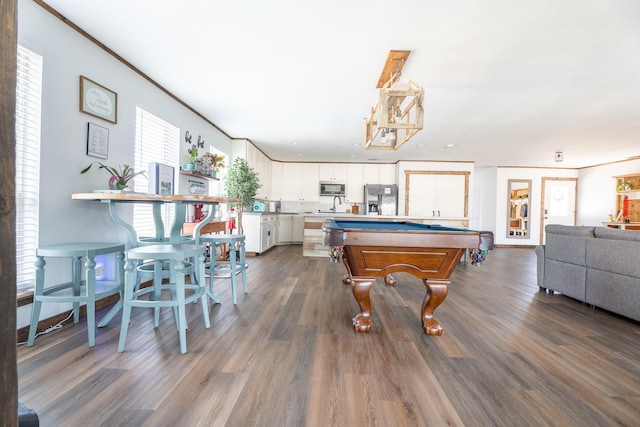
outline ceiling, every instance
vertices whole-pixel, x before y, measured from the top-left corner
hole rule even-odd
[[[173,0],[49,0],[45,2],[174,94],[233,138],[248,138],[272,160],[361,162],[411,160],[475,161],[477,166],[586,167],[640,156],[640,0],[393,0],[306,1],[292,0],[177,1]],[[396,151],[364,150],[365,119],[378,98],[376,86],[390,50],[412,50],[401,76],[415,81],[425,89],[424,129]],[[555,162],[557,151],[563,152],[564,162]]]

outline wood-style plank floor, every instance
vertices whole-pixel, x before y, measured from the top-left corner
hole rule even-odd
[[[388,289],[380,280],[372,289],[373,328],[369,334],[356,334],[350,320],[359,310],[349,287],[340,282],[345,268],[326,259],[301,257],[301,246],[283,246],[249,260],[247,296],[239,289],[237,306],[232,305],[228,279],[215,282],[222,304],[210,305],[211,329],[205,330],[197,303],[188,308],[187,355],[179,352],[178,336],[170,309],[162,312],[160,328],[154,329],[151,310],[135,309],[124,353],[118,353],[119,319],[97,331],[95,348],[88,348],[85,320],[38,338],[33,348],[18,348],[19,400],[37,410],[42,426],[531,426],[640,426],[640,323],[592,308],[558,294],[552,295],[537,291],[534,250],[497,248],[481,267],[461,263],[453,274],[448,296],[435,313],[445,329],[441,337],[424,336],[420,323],[420,309],[426,287],[410,275],[397,274],[398,286]]]

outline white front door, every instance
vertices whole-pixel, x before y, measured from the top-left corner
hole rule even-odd
[[[551,178],[543,177],[542,182],[544,197],[542,208],[542,213],[541,242],[545,243],[545,236],[544,229],[547,224],[575,225],[576,217],[576,196],[577,178]]]

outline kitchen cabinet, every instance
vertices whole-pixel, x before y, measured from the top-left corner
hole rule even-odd
[[[351,203],[364,203],[364,164],[349,164],[347,168],[346,191],[346,202]]]
[[[468,196],[469,172],[464,171],[460,172],[454,171],[449,172],[437,171],[416,171],[409,175],[407,204],[405,208],[405,215],[432,218],[444,217],[451,218],[460,218],[468,216]]]
[[[281,162],[275,162],[275,161],[271,163],[271,200],[283,200],[284,170],[283,172],[284,164]]]
[[[363,164],[363,184],[397,184],[396,179],[396,166],[393,164]]]
[[[294,215],[285,215],[281,214],[279,217],[278,240],[278,244],[287,244],[293,241],[293,219]]]
[[[257,191],[256,198],[266,200],[271,199],[271,186],[272,182],[271,173],[271,160],[258,149],[253,144],[247,140],[241,139],[237,139],[232,142],[231,151],[232,160],[238,157],[244,158],[252,169],[258,174],[258,178],[261,186]]]
[[[250,167],[252,167],[257,174],[261,187],[257,189],[256,198],[269,200],[271,197],[271,161],[263,153],[250,143],[247,143],[247,161]]]
[[[319,181],[332,181],[345,182],[347,179],[347,163],[320,163],[319,166]]]
[[[304,225],[304,216],[300,215],[293,215],[292,222],[293,226],[292,233],[292,243],[302,243],[303,239]]]
[[[245,237],[245,251],[248,253],[254,253],[258,254],[266,251],[275,245],[277,241],[278,227],[278,215],[248,213],[244,213],[242,218]]]
[[[292,201],[319,202],[319,165],[316,163],[283,163],[283,179],[282,200]]]
[[[279,217],[278,240],[278,244],[302,243],[303,238],[304,216],[300,215],[293,215],[281,214]]]

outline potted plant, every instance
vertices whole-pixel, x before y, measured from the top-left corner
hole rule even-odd
[[[93,162],[81,171],[81,175],[87,173],[95,163],[99,164],[99,168],[107,171],[111,176],[108,181],[109,189],[112,190],[125,190],[128,186],[128,182],[136,176],[145,174],[145,171],[135,172],[133,168],[126,164],[122,166],[119,165],[118,169],[99,162]]]
[[[188,170],[194,170],[196,169],[195,165],[197,161],[198,155],[198,151],[197,146],[193,145],[192,146],[188,151],[188,155],[186,157],[188,161],[189,162],[185,164],[185,169]]]
[[[216,178],[221,168],[225,167],[224,160],[224,156],[207,152],[202,158],[202,172]]]
[[[224,156],[215,154],[213,154],[212,161],[212,176],[216,176],[220,171],[220,169],[225,167],[224,160]]]
[[[257,191],[261,186],[259,182],[258,175],[248,164],[246,160],[238,157],[234,160],[233,164],[229,167],[225,181],[225,189],[228,197],[237,198],[242,198],[244,207],[249,207],[253,205]]]

